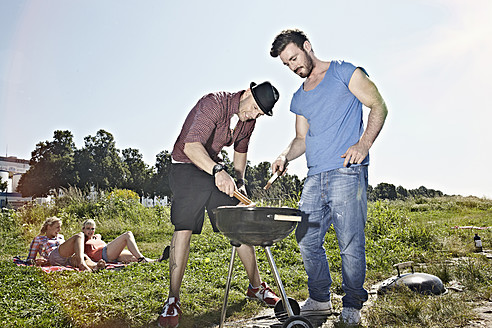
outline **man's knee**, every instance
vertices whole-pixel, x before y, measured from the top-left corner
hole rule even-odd
[[[173,235],[174,238],[191,238],[193,231],[191,230],[177,230],[179,231],[175,231]]]
[[[191,240],[192,232],[191,230],[181,230],[179,231],[175,231],[172,238],[171,243],[171,244],[175,246],[175,245],[190,244]]]

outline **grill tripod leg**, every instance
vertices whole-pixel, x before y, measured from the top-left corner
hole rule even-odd
[[[225,292],[223,305],[221,315],[220,323],[219,327],[222,328],[224,324],[225,320],[226,314],[227,305],[229,292],[232,278],[232,274],[233,270],[235,257],[236,253],[236,246],[233,245],[231,254],[231,258],[229,268],[228,276],[226,284],[226,288]]]
[[[294,316],[294,314],[292,308],[288,299],[284,288],[281,280],[275,263],[270,249],[270,246],[264,246],[265,251],[271,268],[274,274],[274,278],[276,282],[278,288],[280,292],[284,307],[285,308],[288,315],[290,317]]]

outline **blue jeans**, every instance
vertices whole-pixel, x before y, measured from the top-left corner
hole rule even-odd
[[[310,298],[322,302],[330,300],[330,287],[332,282],[325,250],[323,246],[326,233],[333,223],[336,234],[342,261],[342,285],[345,295],[342,299],[344,307],[352,307],[360,310],[363,304],[368,298],[368,293],[363,287],[366,269],[364,228],[367,218],[367,183],[368,170],[367,166],[354,166],[346,168],[342,168],[320,173],[309,177],[305,181],[300,204],[300,209],[305,217],[299,224],[296,231],[296,238],[299,245],[308,279],[308,287]]]

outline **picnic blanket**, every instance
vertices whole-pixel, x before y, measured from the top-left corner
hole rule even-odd
[[[75,267],[69,266],[55,266],[47,265],[45,266],[40,266],[38,267],[47,273],[69,270],[74,271],[81,271],[80,269]],[[129,264],[125,264],[120,262],[108,262],[106,266],[105,270],[120,270],[127,266]],[[17,256],[13,258],[13,261],[16,265],[21,266],[33,266],[29,264],[24,260],[18,256]]]

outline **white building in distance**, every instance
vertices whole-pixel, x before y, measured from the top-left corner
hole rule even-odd
[[[17,192],[18,185],[21,175],[28,171],[30,167],[29,165],[29,161],[12,156],[6,157],[0,157],[0,175],[2,182],[7,182],[7,189],[0,192],[0,208],[7,207],[11,207],[16,208],[22,205],[31,200],[31,198],[23,198],[21,194]]]

